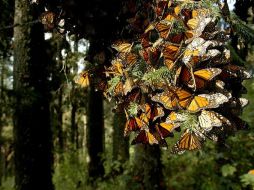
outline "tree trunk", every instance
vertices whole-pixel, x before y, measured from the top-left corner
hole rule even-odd
[[[57,126],[56,124],[57,130],[57,134],[59,149],[60,154],[62,154],[64,150],[64,142],[63,125],[63,110],[62,105],[63,99],[62,101],[63,97],[63,89],[60,87],[58,95],[58,104],[56,105],[57,109],[56,108],[57,112]]]
[[[47,51],[49,55],[47,56],[51,57],[51,64],[52,62],[51,69],[52,75],[51,90],[54,92],[51,101],[52,107],[51,111],[52,119],[54,120],[53,125],[53,126],[55,133],[54,135],[57,140],[56,146],[55,149],[59,152],[60,158],[61,160],[62,158],[62,153],[64,152],[65,146],[65,138],[63,127],[63,103],[64,91],[63,84],[65,80],[65,78],[64,74],[61,70],[63,63],[63,58],[61,54],[62,49],[64,49],[65,42],[63,38],[60,34],[56,33],[53,33],[53,37],[50,41],[48,49],[51,51]]]
[[[142,188],[142,189],[149,190],[161,190],[165,189],[162,170],[161,158],[161,154],[160,147],[155,145],[154,146],[148,145],[136,145],[135,149],[134,168],[134,178],[137,182],[141,184]]]
[[[3,105],[4,107],[3,102],[4,104],[3,100],[4,96],[3,94],[4,84],[4,64],[2,60],[2,57],[0,57],[1,74],[0,83],[1,87],[0,85],[0,188],[2,184],[2,178],[4,174],[3,171],[4,173],[4,162],[3,157],[4,159],[3,153],[2,146],[3,148],[2,131],[4,125],[3,124],[3,117],[2,119],[3,113]]]
[[[125,115],[122,113],[115,113],[113,123],[113,158],[114,162],[116,160],[121,162],[122,163],[123,163],[129,159],[129,138],[124,138],[123,133],[124,135],[124,129],[126,121]]]
[[[76,120],[76,114],[78,106],[77,105],[75,97],[74,97],[71,103],[71,135],[70,133],[71,137],[71,143],[73,147],[78,148],[78,136],[77,134],[78,132]],[[74,92],[74,88],[72,91]]]
[[[104,128],[103,107],[103,97],[101,92],[95,91],[95,88],[91,85],[88,96],[88,111],[87,120],[87,146],[89,158],[88,168],[88,172],[89,176],[92,180],[96,178],[101,177],[104,175],[104,171],[103,162],[101,155],[103,153],[104,145]]]
[[[14,24],[18,26],[14,28],[14,87],[16,98],[15,96],[14,119],[14,139],[15,161],[15,182],[16,190],[53,190],[52,177],[52,144],[49,107],[49,102],[48,75],[47,67],[48,62],[44,45],[44,36],[42,24],[23,24],[29,22],[30,22],[38,18],[38,15],[35,15],[34,7],[26,0],[15,0],[15,15]]]

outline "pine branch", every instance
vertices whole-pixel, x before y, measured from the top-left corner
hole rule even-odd
[[[231,23],[233,30],[234,33],[239,36],[247,42],[254,43],[254,30],[251,28],[244,22],[234,13],[231,13]]]
[[[232,59],[233,59],[234,64],[241,65],[245,65],[246,63],[238,54],[234,48],[229,44],[227,46],[230,51]]]
[[[143,80],[147,82],[152,84],[155,83],[161,83],[165,82],[165,79],[171,81],[172,79],[172,74],[168,69],[166,66],[162,66],[162,67],[154,71],[151,71],[147,73],[146,72],[142,79]]]

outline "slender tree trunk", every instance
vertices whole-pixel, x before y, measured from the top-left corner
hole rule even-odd
[[[14,87],[16,98],[14,114],[14,139],[15,161],[15,184],[16,190],[53,190],[52,177],[52,144],[50,123],[49,102],[49,92],[47,79],[48,75],[47,67],[48,62],[44,45],[44,35],[42,25],[38,24],[29,25],[21,23],[29,22],[38,18],[38,15],[36,15],[33,7],[28,0],[15,0],[15,15],[14,24],[20,24],[14,28]]]
[[[78,141],[77,137],[77,133],[78,133],[77,129],[76,116],[77,108],[78,108],[77,104],[75,100],[75,97],[72,98],[74,98],[71,103],[71,142],[72,146],[77,148],[78,146],[77,139]]]
[[[72,146],[77,149],[78,147],[78,126],[76,120],[77,113],[76,113],[78,109],[78,101],[76,96],[78,93],[78,89],[75,88],[75,86],[76,86],[74,81],[72,81],[72,86],[71,95],[72,93],[71,102],[71,138],[70,138]],[[78,41],[79,40],[75,39],[74,44],[74,52],[77,53],[78,53]],[[72,68],[74,72],[74,73],[78,73],[78,65],[76,64],[74,64]]]
[[[58,97],[58,102],[56,108],[57,106],[57,114],[56,112],[57,116],[57,135],[59,147],[60,154],[62,154],[64,150],[64,142],[63,125],[63,110],[62,106],[63,98],[63,89],[61,88],[60,87],[58,95],[57,99]]]
[[[87,148],[89,157],[88,170],[89,177],[92,179],[96,178],[101,177],[104,175],[104,171],[103,162],[101,155],[103,153],[104,145],[104,128],[103,107],[103,97],[101,92],[95,91],[95,87],[91,86],[89,92],[88,97],[89,95],[88,106],[88,113],[87,118],[88,116],[87,125]]]
[[[62,57],[61,52],[64,47],[64,41],[63,37],[56,33],[53,33],[53,37],[50,45],[51,51],[52,63],[54,64],[52,67],[52,73],[53,77],[52,80],[53,86],[52,84],[53,89],[52,90],[57,93],[52,97],[53,105],[54,105],[53,114],[52,112],[54,119],[56,116],[56,123],[54,127],[55,128],[57,143],[57,150],[59,151],[60,157],[61,158],[65,148],[65,142],[63,126],[63,103],[64,89],[62,86],[63,82],[64,84],[65,77],[63,73],[64,72],[61,72],[63,58]]]
[[[3,111],[3,102],[4,94],[3,96],[4,82],[4,64],[2,60],[2,56],[0,59],[1,72],[0,70],[1,74],[0,83],[1,86],[0,87],[0,187],[2,184],[2,178],[4,174],[3,171],[4,173],[4,159],[2,147],[3,145],[2,134],[2,130],[4,125],[3,124],[3,117],[2,119]]]
[[[115,113],[113,121],[113,160],[116,160],[121,162],[122,163],[123,163],[129,159],[129,138],[124,138],[123,133],[124,135],[124,129],[126,121],[125,115],[122,113]]]
[[[163,178],[161,159],[161,156],[160,147],[155,145],[154,146],[146,145],[136,145],[135,149],[134,168],[134,179],[138,181],[137,182],[141,184],[143,190],[161,190],[165,189]]]

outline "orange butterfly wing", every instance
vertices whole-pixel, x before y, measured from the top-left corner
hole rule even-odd
[[[183,134],[178,142],[177,142],[173,148],[172,152],[174,153],[178,153],[187,150],[194,150],[201,149],[202,144],[201,139],[194,133],[196,132],[190,131],[188,128]]]
[[[159,144],[158,140],[157,140],[153,134],[146,130],[141,130],[138,135],[134,138],[131,144],[132,144],[132,145],[141,143],[144,144]]]
[[[178,104],[177,99],[174,93],[172,92],[164,92],[159,94],[158,94],[152,97],[152,99],[153,101],[161,103],[166,109],[172,110],[179,107]]]
[[[75,80],[75,82],[83,87],[85,87],[85,88],[89,86],[90,82],[89,79],[89,75],[88,71],[85,71],[81,73]]]

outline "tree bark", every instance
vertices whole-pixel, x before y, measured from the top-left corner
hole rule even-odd
[[[141,184],[142,188],[142,189],[149,190],[161,190],[165,189],[164,183],[163,172],[162,174],[161,154],[160,147],[155,145],[151,146],[152,145],[136,145],[135,149],[134,168],[134,178],[137,182]]]
[[[126,120],[125,115],[122,113],[116,113],[114,114],[113,125],[113,158],[114,162],[116,160],[122,163],[123,163],[129,159],[129,138],[124,138],[123,133],[124,135],[124,131]]]
[[[52,62],[51,68],[52,76],[51,87],[54,95],[52,97],[51,102],[52,106],[51,112],[52,118],[56,122],[52,122],[55,133],[54,135],[57,140],[56,146],[55,149],[59,152],[60,156],[60,160],[65,147],[65,136],[63,128],[63,105],[64,91],[63,84],[65,80],[65,77],[63,72],[61,72],[63,58],[61,54],[62,49],[64,49],[66,44],[64,38],[57,33],[53,33],[53,36],[48,46],[49,46],[50,51],[48,51],[49,57],[51,57],[51,64]]]
[[[70,133],[71,137],[71,143],[73,147],[74,149],[74,147],[78,148],[78,130],[77,126],[78,128],[76,121],[76,114],[78,107],[77,103],[75,99],[75,97],[73,97],[73,100],[71,102],[71,135]],[[73,91],[74,93],[74,89],[72,89]]]
[[[4,96],[3,92],[4,86],[4,64],[2,60],[2,57],[0,57],[1,74],[0,83],[0,188],[2,184],[2,178],[4,174],[4,162],[3,158],[4,158],[2,149],[3,145],[2,134],[2,130],[4,125],[3,124],[3,117],[2,119],[3,113],[3,108],[4,104],[3,106],[4,101],[3,103]]]
[[[57,134],[59,149],[60,154],[62,154],[64,150],[64,142],[63,125],[63,110],[62,106],[63,100],[63,90],[60,86],[59,92],[57,96],[58,101],[56,106],[57,114],[56,112],[57,116],[57,126],[56,124],[57,130]]]
[[[50,120],[49,103],[48,75],[47,67],[48,62],[44,45],[44,34],[42,24],[35,24],[31,25],[23,24],[34,20],[38,18],[34,8],[27,0],[15,0],[15,15],[14,24],[19,24],[14,29],[14,89],[16,97],[15,96],[14,119],[14,139],[15,161],[15,184],[16,190],[53,190],[52,177],[52,144]]]
[[[104,146],[104,128],[103,107],[103,97],[101,92],[95,91],[95,89],[91,84],[88,96],[88,100],[87,131],[87,147],[89,158],[88,169],[88,173],[90,178],[93,179],[104,176],[104,170],[102,157],[101,157],[103,152]]]

